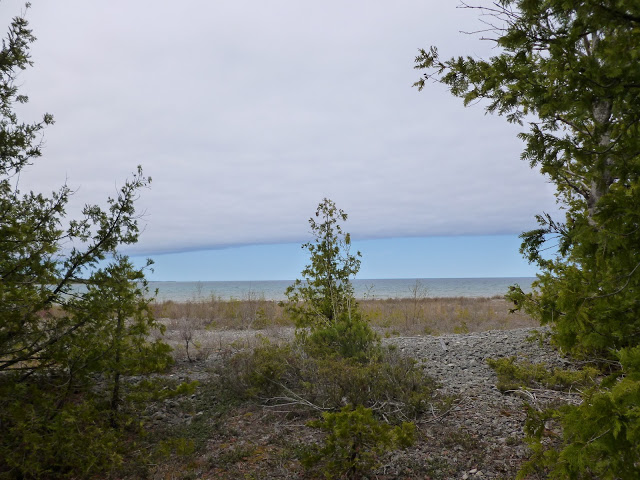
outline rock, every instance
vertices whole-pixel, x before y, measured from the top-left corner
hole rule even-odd
[[[526,339],[535,331],[546,332],[546,328],[526,328],[503,331],[488,331],[468,334],[414,337],[409,339],[391,338],[383,340],[386,344],[406,347],[406,353],[418,361],[426,374],[434,378],[440,384],[439,393],[457,396],[458,402],[440,421],[447,432],[460,432],[473,443],[448,445],[441,453],[450,465],[454,465],[453,456],[461,464],[478,454],[487,464],[460,473],[456,478],[477,479],[514,478],[518,466],[529,454],[528,448],[522,444],[523,428],[525,417],[522,398],[502,394],[495,386],[497,378],[495,373],[488,365],[485,359],[516,356],[516,360],[547,363],[549,368],[567,366],[567,361],[545,341],[541,343],[537,341],[531,342]],[[517,438],[517,443],[508,439]]]

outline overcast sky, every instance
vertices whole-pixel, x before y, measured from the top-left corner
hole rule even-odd
[[[69,212],[74,216],[85,203],[103,203],[140,163],[153,180],[151,188],[142,193],[138,206],[146,212],[141,242],[128,253],[154,256],[160,265],[193,258],[193,252],[208,251],[210,279],[238,277],[226,260],[244,257],[242,245],[295,244],[308,239],[308,220],[323,197],[329,197],[350,215],[347,227],[354,239],[370,243],[402,263],[391,238],[466,238],[470,249],[481,238],[515,238],[519,232],[534,227],[533,214],[556,209],[551,185],[519,158],[523,144],[515,137],[519,130],[501,118],[485,115],[481,104],[467,109],[441,85],[431,85],[421,93],[411,86],[421,74],[412,67],[419,48],[436,44],[444,57],[461,54],[491,56],[493,45],[461,32],[481,29],[476,12],[456,8],[456,2],[395,0],[301,2],[292,0],[144,1],[34,1],[27,17],[38,41],[31,47],[35,66],[19,76],[23,92],[31,97],[22,117],[35,119],[45,112],[53,113],[57,123],[46,131],[44,157],[20,179],[22,188],[49,191],[66,182],[77,191]],[[21,1],[5,0],[0,5],[4,22],[23,9]],[[413,276],[387,266],[371,276]],[[285,259],[286,255],[273,247],[264,247],[263,254]],[[269,276],[269,271],[253,274],[247,265],[246,277]],[[158,278],[178,277],[178,266]],[[421,276],[453,276],[425,271]],[[517,257],[517,248],[504,254]]]

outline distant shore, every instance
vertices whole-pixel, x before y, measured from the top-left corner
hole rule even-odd
[[[518,284],[526,291],[530,290],[535,277],[500,277],[496,278],[450,278],[376,279],[354,279],[353,284],[356,298],[361,299],[423,298],[463,297],[472,298],[503,296],[511,285]],[[279,301],[285,299],[284,293],[294,280],[270,280],[268,281],[201,281],[179,282],[169,281],[163,282],[153,281],[149,283],[152,290],[158,289],[157,300],[162,301],[169,300],[179,302],[215,298],[221,300],[242,300],[256,298]]]

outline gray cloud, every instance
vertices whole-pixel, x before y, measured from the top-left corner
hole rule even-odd
[[[145,233],[135,251],[148,253],[210,248],[229,245],[299,241],[307,235],[307,220],[323,196],[332,197],[350,216],[349,230],[360,239],[411,236],[516,233],[531,227],[534,212],[555,210],[553,190],[542,177],[518,159],[522,146],[515,136],[518,130],[501,119],[484,115],[481,105],[466,109],[442,87],[434,84],[420,94],[410,86],[420,74],[411,68],[418,48],[437,44],[443,54],[491,55],[491,44],[458,32],[479,27],[474,12],[465,11],[448,2],[374,1],[308,3],[291,1],[114,1],[103,3],[70,0],[35,4],[27,16],[39,40],[33,47],[34,68],[21,75],[22,86],[32,99],[24,114],[33,117],[49,110],[58,122],[47,131],[45,157],[23,178],[23,186],[47,191],[64,181],[79,189],[74,200],[75,212],[86,202],[101,202],[140,163],[154,179],[151,190],[143,192],[139,205],[147,212]],[[19,2],[3,2],[5,16],[21,10]]]

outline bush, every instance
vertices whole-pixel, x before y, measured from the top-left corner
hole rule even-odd
[[[302,342],[307,344],[307,348],[313,356],[329,356],[338,355],[345,358],[351,358],[361,361],[365,361],[374,354],[379,344],[379,337],[371,328],[355,311],[351,317],[343,318],[328,326],[311,330],[301,329],[297,330],[297,338]]]
[[[527,439],[533,454],[520,473],[518,478],[525,478],[529,474],[542,471],[550,478],[571,478],[582,479],[593,478],[630,480],[640,478],[640,377],[638,366],[640,362],[640,347],[618,351],[618,357],[621,363],[622,370],[605,378],[598,388],[591,388],[583,393],[583,401],[579,406],[567,405],[557,408],[550,408],[540,412],[530,407],[526,427]],[[549,437],[549,427],[561,432],[555,439]]]
[[[362,405],[375,408],[378,413],[391,421],[415,418],[439,402],[434,399],[436,384],[412,359],[402,356],[396,349],[382,349],[366,361],[342,357],[338,355],[314,357],[305,350],[304,345],[298,342],[285,345],[273,345],[266,342],[252,351],[239,352],[218,368],[222,389],[237,399],[257,398],[270,407],[283,406],[305,412],[320,410],[338,410],[347,404]]]
[[[317,445],[307,448],[302,455],[301,462],[305,468],[310,469],[318,468],[326,478],[336,478],[359,479],[368,474],[379,465],[380,456],[395,449],[411,446],[415,439],[415,425],[406,422],[394,427],[378,420],[374,416],[372,410],[359,405],[355,408],[349,405],[342,408],[340,412],[332,413],[323,412],[322,419],[308,422],[309,426],[322,430],[328,433],[323,445]]]
[[[93,474],[118,468],[122,463],[125,452],[124,443],[124,430],[111,428],[109,415],[104,415],[104,405],[100,405],[98,399],[89,400],[85,398],[80,402],[56,406],[56,398],[44,388],[36,388],[32,385],[21,390],[22,395],[16,395],[16,388],[11,388],[12,399],[8,399],[3,388],[0,419],[2,426],[2,439],[0,446],[0,478],[57,478],[71,475],[85,477]]]
[[[556,368],[549,370],[548,366],[543,363],[535,364],[526,361],[515,363],[515,357],[509,358],[487,359],[487,363],[496,372],[498,379],[497,387],[501,392],[516,390],[521,387],[544,387],[556,390],[563,390],[578,387],[594,387],[599,374],[598,368],[588,367],[578,370],[568,370]]]

